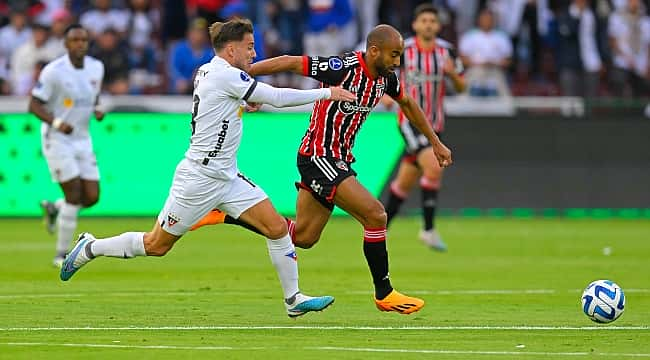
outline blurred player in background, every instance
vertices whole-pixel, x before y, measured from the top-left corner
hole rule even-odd
[[[314,78],[322,83],[322,87],[339,86],[349,90],[357,96],[354,101],[319,100],[312,111],[309,127],[301,142],[297,162],[302,181],[296,185],[299,189],[295,223],[288,219],[289,231],[296,246],[309,249],[318,241],[335,205],[346,211],[361,223],[364,229],[363,249],[375,287],[375,304],[381,311],[392,311],[407,314],[417,311],[425,305],[423,300],[401,294],[393,289],[389,277],[386,243],[386,213],[382,205],[357,179],[351,165],[355,160],[351,152],[358,131],[368,115],[385,93],[396,100],[406,117],[426,136],[441,166],[451,165],[451,152],[436,136],[416,101],[404,91],[394,70],[399,66],[404,47],[404,42],[399,32],[389,25],[379,25],[373,29],[367,37],[366,52],[350,52],[340,56],[323,57],[313,56],[281,56],[252,64],[251,75],[265,75],[288,71]],[[227,209],[212,211],[199,225],[224,222],[235,223]],[[239,224],[247,227],[254,224]]]
[[[242,134],[242,115],[246,102],[270,104],[277,107],[300,105],[320,100],[354,100],[354,95],[338,87],[310,90],[278,89],[252,79],[247,73],[255,56],[252,24],[247,20],[236,19],[223,23],[214,23],[210,29],[211,41],[216,54],[210,62],[201,66],[195,75],[191,125],[192,133],[188,150],[176,169],[171,190],[157,221],[150,232],[128,232],[111,238],[99,239],[88,233],[81,234],[78,242],[64,262],[59,276],[66,282],[82,267],[97,256],[108,256],[128,259],[138,256],[164,256],[189,229],[194,224],[213,208],[222,208],[234,217],[254,226],[266,237],[269,253],[281,283],[287,314],[292,317],[299,316],[311,311],[321,311],[335,301],[331,296],[312,297],[301,294],[298,285],[298,271],[296,254],[284,219],[279,215],[263,190],[239,172],[236,157]]]
[[[76,23],[65,31],[64,43],[68,53],[54,60],[44,67],[33,90],[28,109],[42,121],[41,132],[42,150],[47,162],[53,181],[59,183],[64,195],[63,199],[52,202],[44,200],[41,204],[45,214],[47,229],[52,234],[58,226],[56,253],[53,264],[60,267],[72,241],[77,224],[78,210],[94,205],[99,200],[99,174],[89,130],[89,121],[92,115],[100,122],[105,114],[97,108],[104,72],[104,66],[100,61],[87,55],[89,38],[88,31]]]
[[[405,47],[400,76],[406,93],[415,99],[424,112],[429,124],[440,137],[444,129],[444,116],[443,101],[445,94],[445,76],[450,79],[456,92],[462,92],[465,88],[465,82],[462,76],[462,64],[456,57],[451,44],[437,37],[441,29],[438,13],[432,4],[422,4],[415,8],[412,26],[415,36],[405,40]],[[433,148],[426,136],[407,119],[405,114],[401,109],[398,113],[399,128],[407,148],[401,162],[397,176],[390,186],[390,194],[386,204],[387,220],[388,225],[398,212],[400,207],[418,181],[422,192],[422,211],[424,226],[419,235],[420,239],[433,250],[446,251],[446,245],[435,228],[435,218],[438,194],[440,188],[443,169],[436,160]]]

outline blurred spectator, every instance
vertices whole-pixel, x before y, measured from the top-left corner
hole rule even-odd
[[[478,20],[478,28],[469,31],[461,36],[459,46],[459,51],[464,64],[467,68],[466,77],[470,95],[479,96],[502,96],[510,94],[505,75],[505,69],[509,66],[512,55],[512,45],[508,36],[504,33],[494,29],[494,14],[489,10],[485,9],[480,12]]]
[[[28,18],[26,13],[21,10],[13,10],[10,15],[10,23],[0,29],[0,93],[4,94],[8,94],[10,90],[8,78],[9,70],[8,69],[11,57],[16,48],[27,42],[31,37],[31,30],[27,25]]]
[[[72,15],[65,9],[59,9],[52,14],[52,22],[50,32],[50,40],[56,43],[62,53],[66,51],[64,44],[64,33],[67,28],[72,22]]]
[[[588,0],[573,0],[569,8],[561,12],[557,18],[558,45],[556,55],[561,91],[563,96],[575,96],[596,97],[598,88],[600,73],[602,66],[601,58],[597,48],[596,27],[595,17],[589,6]]]
[[[32,28],[32,38],[15,50],[11,57],[10,76],[12,87],[12,94],[17,95],[28,95],[34,83],[33,76],[35,65],[40,62],[48,62],[64,54],[65,50],[59,47],[58,43],[49,39],[49,29],[46,25],[36,24]]]
[[[306,31],[303,36],[304,52],[310,56],[329,56],[343,53],[347,50],[354,48],[356,44],[356,29],[352,33],[350,28],[356,26],[353,21],[354,15],[350,0],[308,0]],[[303,80],[303,88],[312,88],[317,86],[318,82],[306,76]]]
[[[124,37],[127,31],[129,19],[128,12],[124,10],[111,8],[111,0],[93,0],[94,8],[82,14],[80,18],[80,24],[90,32],[92,39],[96,38],[99,34],[103,33],[106,29],[112,29],[117,32],[120,37]]]
[[[61,10],[65,10],[66,0],[39,0],[39,2],[43,7],[34,18],[34,22],[40,24],[51,26],[52,24],[55,13]]]
[[[162,10],[161,37],[162,43],[169,44],[184,37],[188,26],[188,18],[184,2],[180,1],[163,1]]]
[[[238,17],[251,19],[247,3],[242,0],[232,0],[222,8],[219,15],[225,21]],[[259,61],[266,58],[264,31],[263,27],[256,23],[253,23],[254,27],[254,46],[256,53],[255,61]]]
[[[186,0],[187,7],[188,11],[188,16],[192,18],[202,18],[206,20],[208,24],[223,20],[219,15],[219,13],[224,6],[230,1],[228,0]]]
[[[159,69],[158,44],[152,39],[152,35],[158,31],[159,17],[159,13],[152,8],[150,0],[130,0],[130,8],[128,28],[129,58],[129,86],[131,94],[137,94],[146,93],[160,85],[161,79],[157,72]]]
[[[103,80],[103,90],[115,95],[120,95],[127,94],[129,90],[128,75],[129,77],[129,61],[127,48],[123,44],[117,31],[111,28],[107,28],[99,35],[90,50],[89,55],[95,57],[104,64],[105,72]]]
[[[355,0],[355,3],[357,11],[357,16],[359,24],[360,36],[361,39],[365,39],[368,34],[378,23],[379,10],[379,6],[380,0]]]
[[[613,68],[611,72],[611,85],[613,93],[621,96],[629,93],[628,85],[633,96],[646,95],[650,66],[648,59],[648,48],[650,44],[650,19],[645,14],[646,10],[639,0],[627,0],[627,6],[619,9],[611,15],[608,29],[613,56]]]
[[[195,70],[201,65],[210,61],[214,55],[213,49],[209,43],[207,35],[207,23],[205,19],[199,18],[192,21],[187,32],[187,38],[175,44],[170,51],[169,61],[170,91],[176,94],[191,94],[193,87],[192,81]]]

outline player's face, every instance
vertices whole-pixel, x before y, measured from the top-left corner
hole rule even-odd
[[[394,70],[400,66],[400,59],[403,52],[403,41],[400,36],[399,41],[390,41],[383,45],[379,50],[379,55],[376,60],[374,64],[376,69],[379,74],[383,76],[387,76],[394,72]]]
[[[233,65],[247,72],[249,71],[254,58],[256,57],[256,53],[254,47],[254,41],[253,34],[247,33],[241,41],[232,43],[233,49],[233,55],[234,61]]]
[[[88,48],[88,32],[84,29],[75,28],[69,31],[65,39],[65,46],[68,51],[72,57],[79,58],[83,58],[87,54]]]
[[[422,37],[426,40],[431,40],[435,38],[439,32],[441,27],[440,23],[436,15],[430,12],[423,12],[412,22],[412,27],[416,35]]]

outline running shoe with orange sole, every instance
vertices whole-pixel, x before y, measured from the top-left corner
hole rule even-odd
[[[414,312],[419,311],[424,305],[424,301],[421,299],[404,295],[395,290],[394,290],[382,300],[375,299],[376,307],[381,311],[392,311],[397,312],[401,314],[410,314]]]
[[[204,226],[220,224],[224,223],[225,219],[226,213],[221,211],[217,209],[213,209],[205,216],[190,228],[190,231],[193,231],[199,228]]]

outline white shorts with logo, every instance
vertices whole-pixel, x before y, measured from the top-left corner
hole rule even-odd
[[[244,212],[250,208],[268,198],[267,194],[258,186],[240,174],[232,180],[223,180],[207,176],[195,169],[196,165],[184,158],[177,166],[170,192],[163,208],[158,217],[158,222],[166,232],[178,236],[185,234],[191,227],[213,209],[218,208],[234,218],[238,218]]]
[[[43,153],[48,165],[52,180],[58,183],[63,183],[78,177],[84,180],[99,181],[99,174],[96,158],[93,148],[92,142],[90,138],[86,138],[65,140],[48,136],[43,136],[41,141]]]

